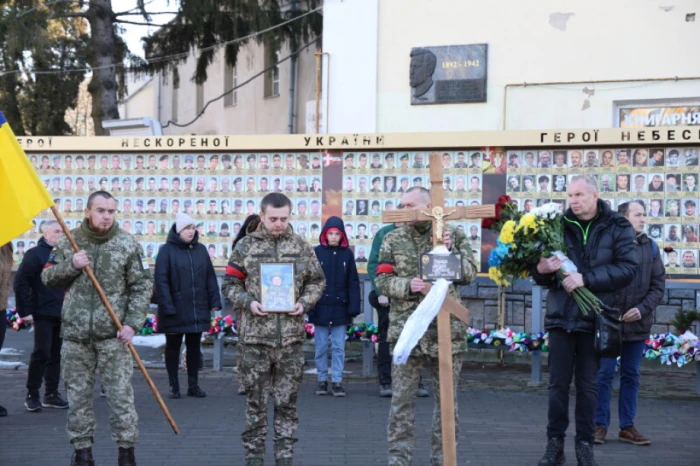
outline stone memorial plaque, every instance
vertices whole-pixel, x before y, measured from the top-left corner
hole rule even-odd
[[[462,258],[461,254],[457,253],[446,255],[435,255],[422,253],[420,263],[420,275],[422,280],[431,282],[442,278],[449,281],[462,280]]]
[[[487,90],[487,44],[465,45],[412,48],[411,53],[410,71],[411,105],[417,105],[480,102],[486,102]]]

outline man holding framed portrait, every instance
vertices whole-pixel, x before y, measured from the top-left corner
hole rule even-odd
[[[305,339],[304,313],[308,312],[320,298],[327,282],[312,246],[303,238],[292,232],[289,223],[292,207],[290,199],[281,193],[270,193],[261,200],[261,226],[259,231],[251,232],[237,243],[230,257],[221,291],[233,303],[233,307],[243,309],[245,314],[245,325],[240,342],[243,346],[243,356],[239,374],[247,388],[246,427],[242,434],[245,450],[246,466],[260,466],[264,464],[266,435],[268,430],[267,411],[268,394],[274,399],[275,456],[277,465],[292,465],[294,437],[299,422],[296,412],[297,395],[302,379],[304,359],[302,345]]]

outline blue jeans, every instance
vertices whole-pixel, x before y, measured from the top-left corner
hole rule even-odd
[[[640,367],[645,347],[645,341],[635,341],[633,342],[624,342],[621,349],[620,386],[618,408],[619,414],[620,430],[633,425],[636,413],[639,388]],[[616,358],[601,358],[600,367],[597,376],[597,384],[598,398],[595,422],[608,430],[610,423],[610,409],[612,381],[615,373],[617,362]]]
[[[341,383],[345,359],[345,344],[347,327],[344,325],[332,325],[329,332],[328,326],[316,326],[314,335],[315,345],[315,362],[318,374],[318,382],[326,382],[328,378],[328,339],[330,334],[332,350],[332,383]]]

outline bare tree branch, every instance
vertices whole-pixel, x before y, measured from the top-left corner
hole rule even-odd
[[[115,16],[120,16],[128,13],[135,12],[137,12],[133,14],[143,15],[143,12],[138,4],[134,7],[128,10],[116,13]],[[143,4],[144,7],[152,3],[153,3],[154,0],[149,0]]]
[[[25,10],[22,12],[17,14],[15,18],[19,19],[43,7],[45,8],[59,4],[66,3],[78,3],[82,0],[56,0],[42,5],[38,5],[32,8]],[[99,8],[103,7],[99,4],[95,4],[89,1],[84,4],[95,7]],[[61,16],[67,17],[71,17],[74,15],[69,15],[62,13]]]
[[[142,16],[142,13],[138,12],[123,12],[119,13],[115,13],[114,15],[115,17],[126,16]],[[176,12],[152,12],[154,13],[148,12],[149,16],[152,15],[161,15],[166,14],[175,15],[178,13]]]
[[[87,18],[87,13],[85,12],[73,12],[71,13],[62,13],[58,14],[52,13],[49,17],[56,18]]]
[[[137,22],[118,19],[117,19],[113,22],[124,24],[129,24],[143,26],[167,27],[171,27],[174,25],[170,24],[158,24],[147,22]]]

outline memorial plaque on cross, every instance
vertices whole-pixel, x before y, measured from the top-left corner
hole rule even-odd
[[[452,345],[450,322],[450,314],[469,324],[469,311],[455,300],[447,296],[441,309],[437,316],[438,334],[440,391],[444,466],[457,466],[455,432]],[[400,223],[414,221],[431,221],[433,225],[433,245],[438,246],[442,244],[442,238],[445,226],[445,221],[451,221],[463,219],[481,219],[495,216],[495,205],[487,205],[467,207],[444,207],[443,167],[440,153],[432,153],[430,157],[431,209],[426,209],[386,211],[382,213],[383,223]],[[425,296],[430,290],[430,284],[422,292]]]

